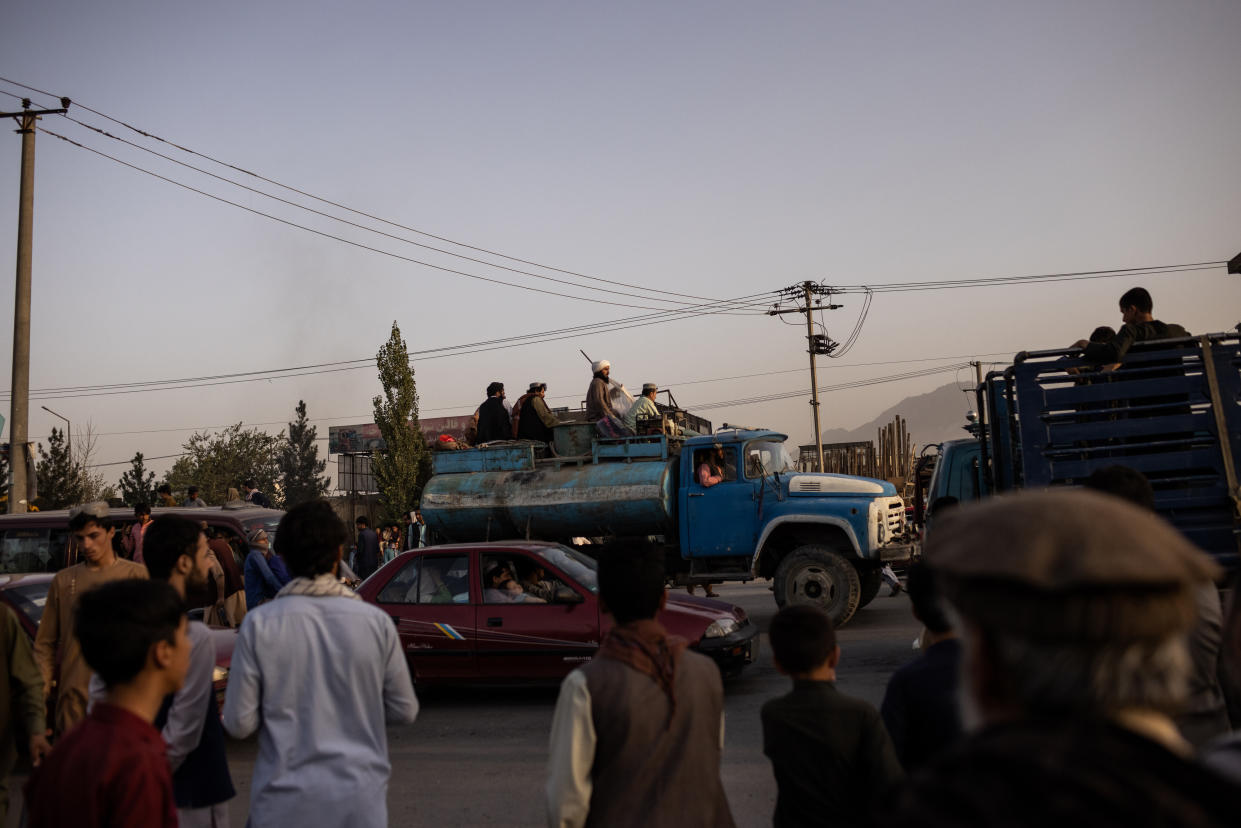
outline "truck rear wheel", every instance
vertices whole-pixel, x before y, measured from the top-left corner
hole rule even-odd
[[[773,577],[776,602],[781,608],[791,605],[807,604],[820,607],[829,615],[836,626],[843,626],[860,607],[862,588],[858,571],[844,556],[829,547],[821,545],[805,545],[796,548],[784,557],[778,565]]]
[[[868,605],[878,595],[882,580],[880,570],[875,569],[871,569],[864,572],[859,575],[861,587],[860,600],[858,605],[859,609]]]

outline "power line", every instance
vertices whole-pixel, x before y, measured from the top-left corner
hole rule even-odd
[[[1044,282],[1069,281],[1104,278],[1153,276],[1213,269],[1228,264],[1223,260],[1161,265],[1088,271],[1074,271],[1057,273],[919,282],[893,283],[831,287],[832,291],[838,293],[859,293],[864,292],[887,293],[997,286],[1027,283],[1032,284]]]
[[[504,254],[494,250],[461,242],[385,219],[282,183],[168,140],[87,106],[78,103],[77,106],[146,138],[166,144],[182,151],[280,188],[379,222],[387,225],[463,248],[551,271],[584,279],[654,293],[690,299],[710,301],[709,297],[645,287],[568,270]],[[39,89],[4,78],[0,78],[3,82],[50,97],[59,97]],[[83,124],[89,128],[102,132],[98,128]],[[117,140],[125,140],[109,135]],[[240,186],[245,186],[234,182],[230,182]]]
[[[830,386],[822,386],[817,389],[820,393],[854,389],[873,385],[919,378],[949,371],[959,370],[962,364],[950,364],[901,374],[875,378]],[[752,397],[688,406],[693,410],[698,412],[722,408],[743,406],[789,399],[806,395],[810,390],[805,388],[796,390]]]
[[[279,223],[395,259],[475,280],[583,302],[655,311],[679,310],[612,301],[549,290],[479,275],[392,252],[307,226],[242,204],[184,183],[128,162],[43,127],[38,127],[39,131],[82,149],[110,160],[116,163],[203,196],[269,219]]]
[[[669,309],[683,308],[691,304],[682,300],[666,299],[628,292],[590,286],[492,262],[422,243],[339,217],[257,189],[156,151],[120,137],[70,116],[65,116],[67,120],[126,145],[223,182],[236,186],[244,190],[334,221],[390,239],[438,253],[506,271],[572,287],[581,288],[647,301],[660,301],[675,307]]]

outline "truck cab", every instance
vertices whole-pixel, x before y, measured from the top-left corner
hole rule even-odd
[[[688,566],[688,583],[718,579],[722,576],[771,578],[777,605],[812,603],[822,607],[841,625],[878,593],[883,563],[908,559],[910,547],[906,541],[904,504],[892,484],[882,480],[837,474],[799,472],[786,448],[786,435],[765,430],[737,429],[687,440],[681,450],[679,498],[681,514],[679,546]],[[724,452],[724,480],[709,487],[702,484],[698,473],[710,452]]]

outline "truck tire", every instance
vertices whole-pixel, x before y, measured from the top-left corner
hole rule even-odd
[[[794,549],[781,560],[774,574],[774,593],[778,607],[805,604],[818,606],[828,614],[836,626],[843,626],[859,608],[861,599],[861,582],[858,571],[845,557],[830,547],[822,545],[804,545]]]
[[[860,609],[868,605],[877,595],[880,589],[882,581],[880,570],[874,569],[865,571],[859,575],[861,587],[860,598],[858,608]]]

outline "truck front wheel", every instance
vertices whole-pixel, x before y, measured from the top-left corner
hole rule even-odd
[[[776,604],[782,608],[789,605],[808,604],[818,606],[828,614],[836,626],[843,626],[859,608],[862,590],[860,577],[854,566],[842,555],[830,547],[819,545],[804,545],[793,550],[782,559],[773,576]]]

